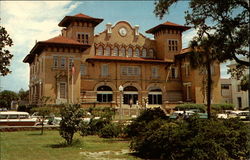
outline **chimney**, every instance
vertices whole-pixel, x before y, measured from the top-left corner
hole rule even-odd
[[[134,29],[135,33],[135,36],[138,37],[139,35],[139,25],[135,25]]]
[[[65,37],[67,36],[67,29],[65,28],[64,27],[61,31],[62,36]]]
[[[108,37],[110,37],[112,33],[111,26],[113,25],[110,23],[108,23],[106,24],[107,32]]]

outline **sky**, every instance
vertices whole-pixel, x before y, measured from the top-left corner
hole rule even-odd
[[[102,18],[105,20],[95,28],[95,34],[104,31],[107,23],[115,24],[119,21],[124,20],[128,21],[132,26],[136,25],[140,26],[139,31],[147,37],[153,38],[152,34],[146,34],[145,31],[157,25],[166,21],[171,21],[171,22],[183,25],[185,24],[184,11],[188,9],[188,1],[181,1],[171,7],[170,14],[164,16],[162,20],[156,17],[153,12],[154,8],[154,0],[150,1],[0,1],[0,25],[4,27],[10,35],[14,43],[14,45],[9,49],[14,56],[11,62],[10,68],[12,73],[4,77],[0,77],[0,90],[7,90],[18,91],[22,88],[28,91],[29,77],[29,66],[27,63],[23,63],[23,60],[35,44],[36,41],[43,41],[59,35],[61,33],[61,29],[57,24],[67,15],[73,15],[81,13],[97,18]],[[195,30],[191,29],[183,33],[183,48],[188,47],[188,43],[196,33]],[[228,78],[226,64],[221,64],[221,78]]]

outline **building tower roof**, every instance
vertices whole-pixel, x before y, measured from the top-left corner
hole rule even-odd
[[[153,34],[157,32],[159,30],[165,28],[173,29],[178,30],[185,31],[191,28],[191,27],[181,25],[177,24],[167,21],[167,22],[160,24],[146,31],[146,33],[150,33]]]
[[[77,14],[73,16],[65,16],[58,25],[58,26],[63,27],[67,27],[69,26],[71,22],[75,21],[79,21],[79,22],[81,21],[94,23],[92,24],[95,26],[102,22],[103,20],[104,19],[90,17],[90,16],[80,13],[78,14]]]

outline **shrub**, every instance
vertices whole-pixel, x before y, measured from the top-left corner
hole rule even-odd
[[[248,132],[246,124],[237,119],[222,120],[214,119],[209,120],[191,118],[186,120],[165,123],[159,120],[155,120],[151,122],[146,125],[146,131],[141,133],[137,136],[133,137],[131,144],[131,149],[136,151],[138,155],[144,158],[150,158],[173,159],[180,160],[184,159],[188,160],[199,159],[213,159],[217,160],[222,159],[226,159],[230,160],[237,159],[247,159],[247,155],[250,153],[247,147],[247,134]]]
[[[89,123],[88,126],[87,134],[90,135],[95,135],[99,133],[99,132],[105,125],[110,124],[110,120],[104,119],[102,118],[98,119],[94,119],[92,118]]]
[[[119,125],[113,123],[109,123],[111,124],[108,124],[100,130],[99,135],[99,137],[104,138],[110,138],[119,137],[117,136],[121,133],[122,129]]]
[[[19,107],[18,105],[17,111],[21,111],[26,112],[26,106],[24,105],[20,105]]]
[[[215,112],[220,112],[226,110],[232,110],[236,107],[235,106],[234,104],[212,104],[211,106],[212,110],[217,111]]]
[[[80,105],[76,104],[72,105],[68,105],[62,108],[60,112],[61,112],[62,119],[60,123],[60,131],[59,131],[61,136],[65,139],[68,145],[70,145],[71,144],[73,139],[74,133],[78,131],[80,127],[80,123],[84,114],[83,110],[80,107]]]
[[[132,123],[126,127],[124,133],[125,131],[126,136],[129,137],[137,136],[141,133],[139,132],[145,132],[146,130],[146,125],[150,122],[157,119],[164,120],[168,119],[167,118],[167,117],[163,111],[159,108],[156,108],[152,109],[147,109],[143,111],[142,112],[136,119],[134,119]]]
[[[202,112],[205,112],[206,110],[206,106],[202,104],[187,103],[185,104],[181,104],[176,106],[175,109],[176,110],[184,110],[197,109]]]

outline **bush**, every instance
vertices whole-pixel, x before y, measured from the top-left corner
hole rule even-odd
[[[236,107],[235,106],[234,104],[212,104],[211,106],[212,110],[219,112],[226,110],[232,110]]]
[[[17,111],[21,111],[26,112],[26,106],[24,105],[20,105],[19,107],[18,105]]]
[[[131,144],[131,149],[136,151],[138,155],[144,158],[149,158],[174,159],[179,160],[212,159],[216,160],[225,159],[229,160],[238,159],[246,159],[250,152],[247,146],[247,134],[248,132],[246,124],[237,119],[222,120],[214,119],[207,120],[191,118],[186,120],[164,123],[159,120],[155,120],[151,122],[146,125],[146,132],[140,132],[140,134],[132,139]]]
[[[100,130],[99,135],[99,137],[104,138],[111,138],[118,137],[122,130],[121,126],[120,126],[116,124],[111,123],[109,124],[108,124]]]
[[[127,137],[132,137],[137,136],[141,133],[139,132],[144,132],[146,131],[146,127],[148,123],[154,120],[158,119],[162,120],[166,120],[167,118],[167,117],[163,111],[159,108],[155,108],[153,109],[147,109],[143,111],[142,112],[136,119],[134,119],[132,123],[125,128],[125,131],[124,131]]]
[[[94,119],[92,118],[89,123],[88,126],[87,134],[90,135],[95,135],[99,134],[99,131],[108,124],[110,124],[110,120],[104,119],[102,118],[98,119]]]
[[[206,106],[202,104],[187,103],[185,104],[181,104],[176,106],[175,109],[176,110],[185,110],[196,109],[202,112],[205,112],[206,110]]]
[[[68,105],[62,108],[61,111],[62,120],[60,122],[60,131],[59,131],[61,136],[65,139],[68,145],[72,144],[72,142],[74,134],[75,133],[80,129],[80,124],[82,120],[82,118],[84,114],[83,110],[79,107],[81,106],[77,104],[73,105]]]

